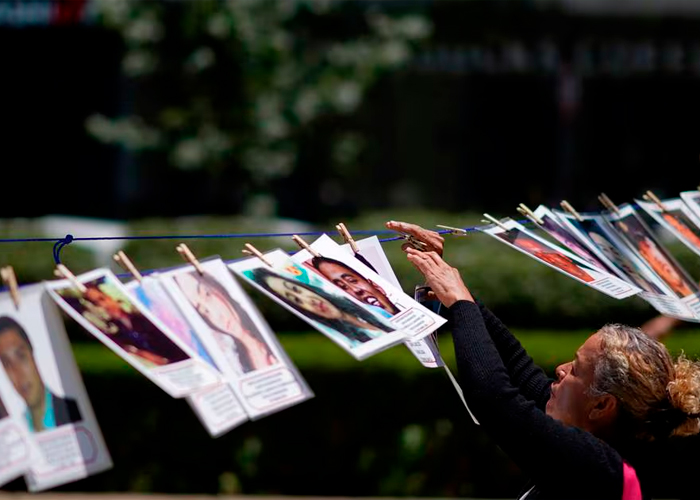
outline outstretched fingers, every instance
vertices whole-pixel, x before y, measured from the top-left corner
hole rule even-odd
[[[429,230],[415,224],[397,221],[390,221],[385,224],[387,228],[395,231],[410,235],[426,244],[427,246],[426,251],[434,251],[442,255],[444,244],[444,239],[440,234],[435,231]]]

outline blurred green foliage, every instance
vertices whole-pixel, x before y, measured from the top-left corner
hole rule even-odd
[[[417,11],[384,13],[378,4],[369,9],[356,2],[316,0],[198,0],[194,2],[146,2],[131,0],[98,0],[94,2],[97,23],[119,34],[125,47],[121,71],[133,90],[132,108],[122,116],[93,115],[85,122],[88,132],[103,143],[120,145],[136,152],[149,152],[143,159],[144,168],[151,168],[154,163],[184,170],[207,170],[215,179],[222,179],[224,170],[235,171],[236,186],[249,212],[275,214],[274,199],[268,195],[273,181],[288,178],[299,162],[300,139],[323,120],[350,116],[359,108],[368,89],[382,74],[402,68],[409,61],[417,46],[431,35],[432,24]],[[327,167],[340,174],[354,170],[367,139],[348,123],[330,141]]]
[[[393,370],[401,373],[407,380],[424,374],[426,369],[420,364],[407,348],[399,345],[359,362],[321,334],[315,332],[283,332],[276,334],[286,352],[302,372],[309,370],[317,372],[331,371],[374,370]],[[541,366],[549,373],[553,373],[556,366],[573,359],[576,351],[591,334],[590,330],[563,331],[547,330],[513,329],[514,335],[518,338],[537,364]],[[142,376],[139,372],[130,367],[127,363],[96,341],[74,343],[73,351],[81,371],[88,376],[92,374],[111,374],[115,376]],[[669,336],[663,341],[675,356],[682,351],[692,359],[700,359],[700,328],[692,328],[681,331]],[[445,332],[440,335],[439,343],[441,353],[448,366],[455,368],[455,357],[450,332]]]

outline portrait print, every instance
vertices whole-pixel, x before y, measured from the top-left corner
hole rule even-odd
[[[234,393],[249,417],[254,420],[311,398],[313,394],[303,378],[285,352],[274,333],[256,307],[236,280],[228,266],[219,258],[211,258],[200,262],[197,268],[190,264],[161,274],[158,278],[197,333],[223,375],[227,385]]]
[[[356,241],[360,253],[355,253],[349,244],[339,246],[349,255],[353,255],[356,259],[362,254],[363,261],[370,263],[369,267],[373,270],[387,282],[392,285],[398,290],[402,290],[401,286],[376,235]],[[407,340],[404,344],[425,368],[438,368],[445,365],[438,348],[436,331],[422,339],[414,341]],[[424,305],[421,296],[414,290],[414,300]],[[432,310],[438,314],[440,305],[438,300],[438,307]]]
[[[165,324],[168,328],[194,352],[212,366],[216,367],[214,362],[191,326],[157,279],[151,276],[147,276],[140,281],[129,282],[126,287],[142,304]]]
[[[4,447],[0,461],[11,456],[13,460],[29,457],[29,461],[23,471],[29,492],[40,491],[77,480],[110,468],[112,464],[72,351],[59,310],[46,292],[45,283],[20,287],[19,306],[8,297],[0,294],[0,392],[4,406],[11,416],[0,423],[8,421],[22,434],[13,433],[9,438],[1,437]]]
[[[125,352],[146,366],[162,366],[186,360],[190,357],[138,310],[134,307],[131,298],[121,293],[105,276],[91,282],[85,283],[86,291],[82,293],[72,286],[58,291],[59,295],[86,320],[98,329]]]
[[[489,226],[480,230],[563,273],[578,280],[603,293],[617,299],[622,299],[640,293],[640,289],[606,272],[590,266],[587,262],[571,252],[545,240],[530,232],[520,224],[511,218],[498,225]]]
[[[600,253],[603,258],[608,260],[610,268],[614,268],[617,274],[629,282],[634,284],[646,292],[661,295],[666,295],[671,293],[667,286],[653,275],[641,259],[623,249],[624,244],[613,238],[603,226],[604,222],[595,218],[601,216],[583,216],[583,220],[579,221],[567,214],[561,213],[561,220],[584,239],[581,241],[587,241],[593,251]]]
[[[293,255],[292,260],[303,265],[312,275],[322,278],[325,282],[334,285],[338,290],[347,294],[373,312],[388,319],[397,329],[401,329],[414,341],[428,336],[446,321],[430,309],[391,284],[375,271],[358,260],[355,255],[351,256],[327,235],[322,235],[310,245],[313,253],[305,249]],[[300,280],[304,277],[299,275]]]
[[[675,261],[668,252],[656,239],[651,232],[639,219],[631,206],[621,207],[620,214],[608,216],[608,220],[615,229],[625,238],[628,243],[638,254],[668,286],[680,299],[696,293],[700,291],[695,283]]]
[[[535,211],[535,216],[539,218],[543,223],[540,228],[553,238],[590,264],[603,271],[611,273],[610,269],[599,259],[595,256],[586,248],[584,243],[580,242],[576,236],[559,223],[557,217],[544,206],[540,206]]]
[[[130,295],[126,287],[108,269],[97,269],[77,277],[84,290],[67,280],[48,282],[47,287],[51,296],[60,307],[92,335],[173,397],[181,398],[221,381],[220,373],[197,354],[139,301]]]
[[[0,316],[0,361],[5,372],[16,392],[24,400],[26,407],[24,415],[29,432],[40,432],[82,420],[77,403],[74,399],[58,395],[55,391],[50,389],[42,376],[35,358],[32,342],[25,328],[16,320],[8,316]]]
[[[697,218],[700,218],[700,190],[692,190],[690,191],[685,191],[680,193],[680,197],[686,205],[692,212]]]
[[[635,199],[635,203],[657,222],[677,238],[696,254],[700,255],[700,220],[686,204],[682,199],[678,198],[663,201],[664,210],[656,204]]]
[[[514,228],[497,234],[497,237],[542,260],[566,273],[571,275],[585,282],[590,283],[596,279],[585,269],[577,264],[569,257],[548,247],[516,228]]]
[[[266,258],[273,259],[274,267],[269,267],[258,259],[247,259],[229,265],[232,270],[251,282],[257,288],[295,314],[306,321],[360,359],[365,356],[377,352],[404,339],[405,335],[390,323],[384,314],[380,314],[377,309],[359,301],[316,273],[311,274],[307,268],[290,260],[282,250],[266,254]]]
[[[173,279],[188,301],[210,329],[220,348],[224,352],[231,363],[236,366],[238,372],[245,373],[266,368],[275,365],[278,361],[247,313],[242,307],[228,292],[214,275],[208,273],[200,274],[197,270],[175,275]]]
[[[343,262],[332,258],[321,256],[316,256],[303,262],[305,266],[323,276],[340,289],[348,293],[361,302],[365,303],[381,314],[390,317],[400,312],[399,308],[389,299],[383,289],[371,280],[363,276],[353,268]]]

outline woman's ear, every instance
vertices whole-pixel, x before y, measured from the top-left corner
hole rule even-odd
[[[593,421],[604,422],[608,420],[612,421],[617,416],[618,408],[618,400],[612,394],[605,394],[596,398],[589,413],[589,420]]]

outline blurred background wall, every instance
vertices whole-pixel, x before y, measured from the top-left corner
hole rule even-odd
[[[625,201],[649,188],[669,197],[697,185],[700,54],[700,4],[681,1],[513,1],[445,0],[281,1],[165,0],[154,2],[119,0],[30,1],[0,4],[0,41],[3,47],[3,166],[20,188],[7,192],[0,218],[60,213],[125,219],[149,216],[252,213],[321,221],[379,208],[419,206],[456,211],[511,212],[518,202],[556,204],[565,197],[581,210],[598,207],[594,197],[603,189],[614,199]]]

